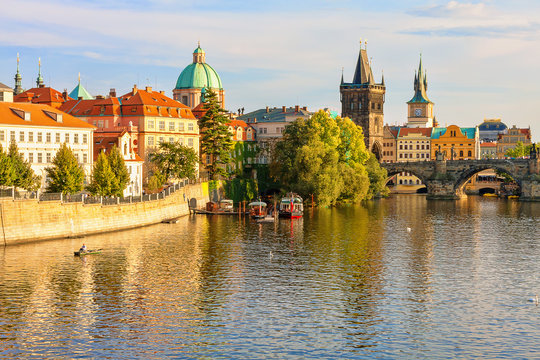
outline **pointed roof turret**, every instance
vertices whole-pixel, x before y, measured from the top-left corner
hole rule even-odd
[[[22,85],[22,77],[19,71],[19,53],[17,53],[17,70],[14,79],[15,80],[14,95],[17,95],[23,92]]]
[[[36,84],[38,88],[42,87],[44,86],[42,74],[41,76],[41,61],[39,57],[38,59],[38,76],[36,80]]]
[[[362,49],[361,45],[358,59],[353,79],[353,84],[364,84],[369,83],[370,74],[372,78],[372,72],[371,68],[367,54],[367,49]]]
[[[423,68],[421,54],[420,57],[420,61],[417,75],[415,71],[414,87],[415,93],[412,99],[407,103],[432,103],[427,96],[426,92],[427,86],[427,80],[426,73]]]
[[[76,100],[78,99],[89,100],[94,99],[94,97],[82,86],[80,73],[79,72],[78,79],[78,85],[69,93],[69,97],[70,97]]]
[[[342,72],[341,81],[341,85],[345,84],[344,83],[344,69],[342,66]]]

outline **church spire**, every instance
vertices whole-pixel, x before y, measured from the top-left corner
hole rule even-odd
[[[22,77],[19,71],[19,53],[17,53],[17,70],[14,79],[15,80],[14,95],[17,95],[23,92],[22,85]]]
[[[36,84],[38,88],[43,87],[43,78],[41,74],[41,61],[39,57],[38,59],[38,76],[36,80]]]
[[[420,56],[420,60],[417,74],[415,70],[414,88],[415,94],[413,98],[409,101],[410,103],[419,102],[432,102],[428,98],[426,93],[427,87],[427,76],[425,71],[423,67],[421,53]]]
[[[385,84],[384,75],[384,71],[382,71],[381,84],[382,85],[384,86]]]

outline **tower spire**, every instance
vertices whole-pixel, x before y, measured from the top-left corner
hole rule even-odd
[[[41,74],[41,61],[39,57],[38,59],[38,76],[36,80],[36,84],[38,88],[43,87],[43,78]]]
[[[344,84],[344,67],[342,67],[342,73],[341,80],[341,84]]]
[[[19,71],[19,61],[20,61],[19,57],[19,53],[17,53],[17,70],[14,79],[15,80],[14,95],[17,95],[23,92],[22,85],[22,77]]]

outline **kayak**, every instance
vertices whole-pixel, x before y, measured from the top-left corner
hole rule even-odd
[[[97,254],[101,253],[102,249],[97,249],[95,250],[88,250],[83,252],[77,251],[74,252],[74,256],[83,256],[88,255]]]

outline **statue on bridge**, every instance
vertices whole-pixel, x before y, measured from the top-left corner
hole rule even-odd
[[[530,159],[537,159],[538,154],[537,152],[536,143],[533,143],[531,147],[530,154]]]
[[[441,151],[441,147],[439,143],[438,148],[439,149],[435,151],[435,157],[437,161],[444,161],[445,159],[444,153]]]

